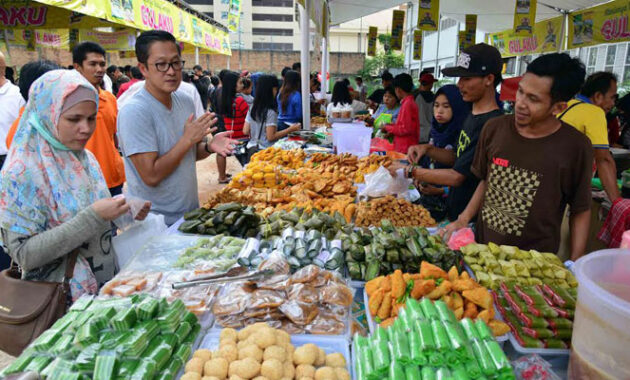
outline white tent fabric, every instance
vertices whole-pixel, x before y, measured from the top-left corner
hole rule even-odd
[[[516,0],[440,0],[440,11],[441,15],[464,22],[466,14],[478,14],[477,28],[485,32],[496,32],[511,28],[513,24],[513,17]],[[407,3],[407,1],[395,0],[329,0],[331,19],[331,25],[335,25],[362,17],[379,11]],[[572,11],[608,2],[600,0],[538,0],[536,22],[560,15],[561,13],[543,5],[543,3],[566,11]],[[413,4],[417,7],[418,1],[414,0]]]

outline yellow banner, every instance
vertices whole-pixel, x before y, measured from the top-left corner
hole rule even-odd
[[[393,10],[392,27],[392,31],[390,43],[390,48],[393,50],[402,50],[403,28],[404,24],[405,12],[401,10]]]
[[[471,14],[467,14],[465,19],[466,27],[465,31],[468,35],[467,34],[466,39],[471,41],[471,45],[474,45],[476,42],[476,37],[477,19],[477,15]]]
[[[136,36],[134,31],[128,30],[119,31],[111,33],[101,32],[93,30],[79,30],[79,42],[90,41],[95,42],[102,46],[107,51],[130,51],[135,49],[135,44]]]
[[[82,14],[104,19],[110,14],[110,2],[107,0],[37,0],[38,3],[46,4],[52,6],[82,13]],[[33,4],[33,0],[28,5]],[[124,0],[129,1],[131,0]]]
[[[439,0],[419,0],[419,8],[417,26],[419,29],[429,31],[438,31],[439,13]]]
[[[475,44],[475,35],[467,32],[468,31],[459,31],[458,38],[459,46],[459,50],[461,51]]]
[[[557,17],[536,23],[531,37],[525,37],[517,35],[512,30],[508,30],[490,35],[490,44],[496,47],[501,53],[503,57],[507,57],[557,51],[560,43],[563,16]]]
[[[576,12],[572,12],[569,16],[569,49],[605,43],[614,43],[630,40],[630,28],[629,24],[630,8],[630,2],[618,0],[602,5]]]
[[[378,33],[378,27],[372,26],[369,27],[367,46],[367,55],[370,56],[375,56],[376,54],[377,37]]]
[[[23,29],[12,29],[7,31],[7,38],[10,45],[25,47],[29,50],[35,50],[35,47],[45,47],[68,50],[69,46],[70,34],[68,29],[35,29],[31,30]]]
[[[233,32],[237,32],[240,20],[241,6],[241,0],[230,0],[228,15],[228,29]]]
[[[414,30],[414,37],[413,42],[414,40],[413,51],[413,59],[416,60],[421,60],[422,58],[422,35],[423,31],[421,30]]]
[[[0,28],[16,28],[20,29],[25,28],[35,28],[54,29],[62,27],[65,28],[89,28],[107,26],[111,26],[109,22],[104,21],[65,9],[36,2],[30,1],[6,1],[0,0]]]
[[[515,5],[514,22],[514,34],[522,36],[530,36],[532,35],[535,22],[536,12],[536,0],[517,0]]]

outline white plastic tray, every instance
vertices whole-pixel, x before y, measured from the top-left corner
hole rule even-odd
[[[514,350],[521,354],[537,354],[543,356],[569,356],[571,350],[567,349],[553,349],[541,348],[543,349],[535,348],[526,348],[521,346],[518,342],[514,336],[514,335],[510,330],[509,336],[509,340]]]
[[[339,353],[343,354],[346,360],[347,368],[353,378],[354,378],[352,364],[352,359],[350,351],[350,343],[347,339],[340,337],[313,335],[298,334],[294,335],[291,335],[291,342],[296,348],[308,343],[312,343],[323,349],[327,354],[334,353]],[[210,331],[205,336],[198,347],[200,349],[202,348],[211,350],[215,350],[218,348],[219,342],[220,331]]]

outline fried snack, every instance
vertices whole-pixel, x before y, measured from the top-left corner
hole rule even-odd
[[[510,327],[505,323],[501,321],[497,320],[492,320],[488,322],[489,329],[490,328],[491,329],[494,335],[495,336],[499,336],[507,333],[510,331]]]
[[[381,289],[377,289],[379,290],[374,291],[370,297],[369,295],[368,302],[368,306],[371,316],[375,316],[380,308],[381,304],[382,303],[384,299],[385,291]]]
[[[448,280],[452,282],[455,280],[457,280],[459,278],[459,274],[456,267],[454,266],[452,266],[448,272]]]
[[[401,297],[405,294],[406,284],[403,278],[402,271],[400,270],[395,270],[391,277],[392,287],[392,293],[391,291],[392,298],[397,299]]]
[[[376,290],[381,287],[383,280],[387,277],[383,276],[379,276],[365,283],[365,290],[368,296],[371,296],[374,292]]]
[[[492,297],[487,289],[482,287],[471,290],[463,291],[462,294],[463,297],[473,302],[484,309],[488,309],[492,307],[493,300]]]
[[[478,314],[478,310],[476,305],[472,302],[466,302],[465,305],[464,313],[463,314],[463,318],[465,318],[476,319]]]
[[[428,294],[434,290],[436,286],[435,284],[435,280],[432,279],[428,280],[414,280],[414,286],[411,292],[411,296],[415,299],[419,299]]]
[[[377,316],[382,320],[384,320],[390,317],[391,313],[391,292],[386,292],[384,296],[383,301],[381,304],[377,313]]]
[[[428,299],[434,300],[438,299],[447,294],[451,291],[452,285],[450,281],[443,281],[441,284],[428,294],[424,297],[430,298]]]
[[[462,292],[467,290],[471,290],[480,286],[473,280],[469,278],[467,279],[458,279],[454,281],[453,282],[453,290],[457,291],[458,292]]]
[[[420,276],[425,279],[431,279],[431,278],[436,280],[440,278],[447,280],[449,275],[442,269],[437,266],[426,261],[422,261],[421,266],[420,272]]]
[[[411,226],[434,226],[436,223],[429,213],[424,207],[413,204],[403,199],[398,199],[392,196],[387,196],[359,203],[357,207],[355,218],[355,225],[362,227],[366,227],[380,225],[381,221],[385,219],[390,220],[394,226],[398,227]]]

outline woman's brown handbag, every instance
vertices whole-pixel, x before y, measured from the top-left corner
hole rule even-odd
[[[8,269],[0,272],[0,350],[17,357],[28,345],[60,318],[65,314],[70,290],[68,281],[72,278],[78,250],[74,250],[69,256],[66,265],[65,275],[62,282],[50,282],[22,280],[19,269],[13,265]]]

